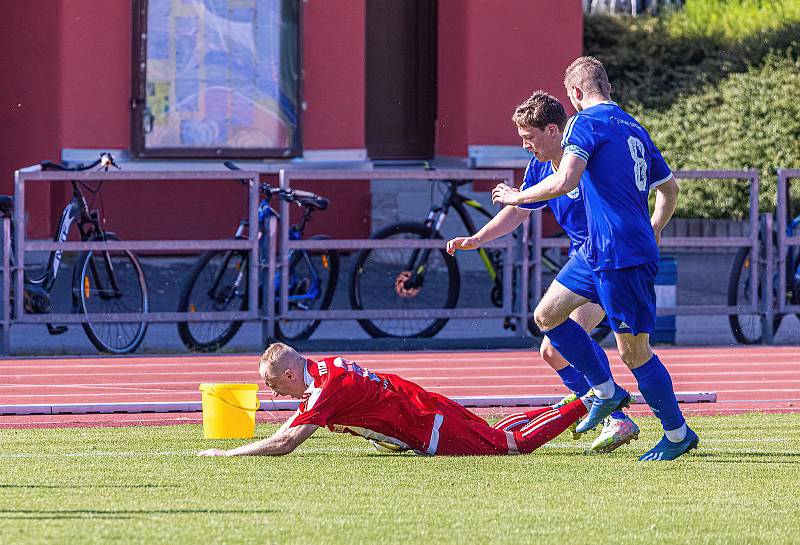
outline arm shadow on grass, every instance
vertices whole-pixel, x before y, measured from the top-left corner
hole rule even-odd
[[[0,489],[138,489],[161,488],[178,488],[178,485],[170,484],[163,485],[161,484],[140,484],[126,485],[122,484],[118,485],[91,485],[69,484],[22,484],[0,483]]]
[[[273,514],[278,512],[277,510],[263,509],[174,509],[110,510],[83,509],[71,510],[42,510],[11,509],[7,510],[0,510],[0,520],[5,519],[57,520],[70,519],[130,519],[145,516],[206,514],[211,515],[225,515],[229,514],[240,515]]]

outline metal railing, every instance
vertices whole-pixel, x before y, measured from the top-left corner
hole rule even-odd
[[[11,236],[8,217],[3,222],[3,297],[1,349],[7,353],[10,349],[10,329],[13,324],[39,324],[52,323],[65,324],[90,322],[115,323],[136,321],[163,322],[219,320],[261,320],[258,310],[258,233],[259,173],[252,171],[133,171],[104,172],[92,171],[44,171],[36,167],[15,171],[14,234],[14,264],[11,263]],[[25,253],[32,251],[59,251],[108,251],[115,250],[188,252],[210,250],[241,250],[250,252],[249,281],[254,288],[249,290],[248,311],[204,312],[161,312],[108,314],[104,313],[75,314],[69,313],[29,314],[24,312],[24,287]],[[224,180],[247,181],[249,200],[248,213],[250,227],[247,240],[170,240],[58,242],[27,239],[25,216],[26,183],[35,182],[90,182],[159,181],[184,181],[201,180],[219,181]],[[12,285],[14,290],[13,313],[10,302]]]
[[[503,299],[501,308],[490,307],[461,309],[367,310],[341,310],[293,311],[288,308],[288,269],[289,253],[293,250],[317,250],[321,249],[348,250],[391,248],[427,248],[444,249],[444,240],[379,240],[375,239],[289,240],[289,203],[281,201],[280,258],[274,244],[269,247],[269,277],[274,278],[275,270],[280,270],[278,309],[276,314],[273,289],[267,295],[267,317],[265,335],[274,336],[275,320],[297,320],[320,319],[343,320],[382,318],[513,318],[519,321],[520,331],[526,331],[528,309],[526,304],[520,304],[518,309],[513,308],[514,296],[512,286],[513,254],[516,241],[509,236],[484,246],[506,249],[504,257]],[[356,170],[281,170],[279,176],[281,189],[290,189],[292,180],[324,181],[343,180],[474,180],[499,180],[513,186],[515,174],[510,170],[480,170],[454,169],[432,170],[383,169],[370,171]],[[522,270],[527,270],[528,262],[527,252],[521,251]],[[528,241],[527,228],[522,230],[522,248],[526,248]],[[522,293],[527,293],[527,275],[521,275]]]
[[[759,232],[758,198],[759,194],[759,175],[757,170],[685,170],[673,172],[676,179],[711,179],[724,181],[749,180],[750,184],[749,211],[749,235],[740,237],[664,237],[661,242],[661,248],[694,248],[710,246],[735,248],[744,247],[751,247],[751,285],[756,285],[758,278],[758,268],[760,247]],[[542,295],[542,251],[549,248],[565,248],[569,246],[569,240],[562,238],[548,238],[542,236],[541,213],[534,213],[531,223],[533,250],[531,262],[533,266],[533,300],[538,302]],[[758,290],[751,290],[750,304],[744,307],[723,305],[685,305],[669,307],[657,306],[657,315],[718,315],[741,314],[762,314],[764,308],[758,300]],[[766,267],[770,267],[769,260]]]
[[[777,186],[776,218],[777,230],[777,255],[775,261],[778,272],[777,306],[775,312],[781,314],[793,312],[800,312],[800,304],[788,304],[785,296],[787,292],[787,267],[786,258],[790,247],[800,247],[800,236],[796,235],[789,237],[787,233],[789,214],[789,180],[800,178],[800,169],[778,169]]]
[[[220,320],[262,321],[262,342],[275,335],[275,321],[319,319],[346,320],[381,318],[513,318],[525,333],[530,310],[526,296],[514,297],[512,270],[533,271],[533,275],[519,274],[519,293],[528,294],[529,281],[533,282],[533,302],[538,302],[542,291],[542,249],[568,247],[569,240],[542,237],[541,213],[532,214],[530,241],[526,222],[519,241],[507,236],[486,246],[505,249],[502,307],[396,310],[391,309],[302,311],[290,310],[288,297],[289,253],[293,250],[352,250],[390,248],[443,248],[442,240],[377,240],[373,239],[289,240],[289,202],[281,200],[280,229],[270,229],[267,262],[261,266],[258,238],[259,173],[255,171],[170,171],[66,172],[25,169],[15,174],[14,247],[12,252],[11,221],[5,217],[2,222],[3,232],[2,277],[3,281],[0,353],[9,352],[10,329],[14,324],[148,321],[157,322]],[[153,312],[142,314],[25,314],[22,296],[15,297],[11,309],[11,290],[22,295],[24,288],[25,252],[36,251],[124,250],[151,251],[244,250],[250,252],[248,310],[236,312]],[[25,196],[26,182],[71,181],[93,181],[248,180],[250,230],[247,240],[188,240],[61,242],[27,240],[25,226]],[[749,304],[742,306],[714,305],[686,305],[657,308],[658,315],[707,315],[756,314],[762,316],[765,342],[771,342],[774,313],[799,312],[800,305],[790,305],[778,297],[777,308],[770,297],[759,299],[759,291],[771,294],[774,268],[778,262],[778,293],[785,293],[787,280],[783,263],[788,246],[800,246],[800,236],[786,237],[786,187],[790,178],[800,177],[800,170],[780,169],[778,179],[777,257],[770,243],[765,246],[765,274],[759,277],[760,251],[758,204],[759,176],[757,171],[711,170],[675,171],[675,177],[681,179],[750,180],[749,235],[736,237],[664,237],[661,248],[721,247],[749,247],[751,252],[750,283],[755,286],[760,281],[764,283],[763,290],[751,290]],[[425,171],[417,169],[349,170],[314,170],[301,169],[279,171],[281,189],[289,189],[293,180],[443,180],[448,179],[499,180],[514,185],[514,173],[510,170],[482,170],[454,169]],[[280,277],[278,294],[270,280],[259,286],[260,266],[268,270],[267,280]],[[765,232],[771,232],[772,216],[768,214],[763,218]],[[266,309],[259,309],[259,288],[266,303]],[[515,260],[515,252],[521,240],[520,256]],[[531,242],[533,254],[526,250]]]

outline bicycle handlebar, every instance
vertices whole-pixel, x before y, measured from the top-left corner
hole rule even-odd
[[[276,196],[282,200],[289,202],[298,202],[298,204],[307,206],[309,205],[300,201],[309,200],[317,201],[327,207],[328,199],[312,192],[296,189],[287,189],[275,188],[265,183],[260,185],[260,190],[270,197]],[[230,170],[242,170],[240,167],[231,161],[224,161],[224,166]],[[241,184],[246,184],[248,180],[239,180]]]
[[[95,167],[107,171],[111,166],[119,170],[122,169],[115,162],[113,156],[107,152],[102,152],[98,159],[89,164],[79,163],[73,164],[57,163],[47,160],[40,163],[42,170],[75,171],[84,171],[89,170]]]

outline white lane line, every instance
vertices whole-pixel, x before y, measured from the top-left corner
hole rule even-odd
[[[676,363],[674,365],[715,365],[719,366],[768,364],[800,364],[800,352],[777,352],[751,353],[742,349],[740,353],[729,352],[719,353],[702,351],[686,354],[673,354],[668,351],[656,350],[658,354],[664,354],[662,359],[669,365],[672,360],[690,360]],[[54,360],[45,365],[39,360],[8,360],[0,363],[0,370],[6,367],[31,369],[74,368],[99,368],[124,369],[142,367],[183,367],[256,365],[257,356],[253,356],[251,360],[201,361],[166,359],[146,362],[70,363]],[[519,354],[497,354],[487,350],[486,355],[470,357],[449,353],[439,357],[421,357],[409,358],[391,355],[381,358],[362,357],[356,356],[349,358],[362,364],[374,364],[378,367],[391,363],[405,365],[419,363],[434,363],[463,365],[472,363],[481,364],[497,355],[497,360],[512,362],[542,361],[538,352]],[[620,361],[613,349],[606,351],[616,364]],[[708,362],[717,359],[730,359],[735,361],[725,362]],[[747,361],[756,358],[763,358],[770,361],[760,362]]]
[[[143,386],[141,387],[176,385],[198,385],[205,382],[214,382],[207,379],[204,373],[200,377],[190,381],[122,382],[76,383],[59,384],[39,383],[24,383],[0,384],[0,390],[31,387],[57,388],[100,387],[120,387]],[[543,375],[507,375],[459,376],[403,376],[404,379],[416,382],[456,382],[498,380],[516,380],[518,384],[522,382],[535,381],[537,385],[552,385],[556,386],[561,384],[555,374]],[[730,380],[717,373],[671,373],[674,382],[682,384],[766,384],[770,383],[785,384],[800,384],[800,379],[771,379],[772,373],[751,373],[760,376],[767,375],[766,377],[746,380]],[[694,378],[709,377],[705,380],[677,380],[685,376]],[[256,376],[250,380],[261,385],[260,377]],[[795,371],[784,374],[796,375]],[[735,373],[735,377],[745,373]]]
[[[449,380],[495,378],[551,378],[557,376],[548,368],[534,367],[529,366],[496,366],[437,369],[423,368],[393,369],[386,370],[394,374],[403,371],[403,378],[410,380]],[[120,377],[129,378],[133,375],[140,375],[146,377],[153,375],[162,375],[170,377],[191,376],[195,377],[200,376],[204,377],[240,375],[247,376],[260,381],[260,378],[256,370],[238,371],[232,370],[215,372],[207,371],[182,371],[170,372],[156,371],[148,373],[144,372],[131,373],[127,372],[105,373],[32,373],[0,375],[0,379],[45,378],[90,377]],[[719,371],[700,372],[696,371],[670,371],[673,377],[694,377],[761,376],[797,376],[800,372],[796,364],[792,364],[792,368],[785,370],[766,369],[748,370],[737,369],[731,372],[729,364],[725,364],[725,372]],[[414,375],[408,373],[421,372],[470,371],[468,372],[509,371],[520,370],[524,373],[512,374],[506,374],[461,376],[445,375],[438,376]],[[374,371],[382,372],[379,368]],[[671,368],[679,366],[668,366]]]
[[[465,392],[474,391],[481,393],[487,390],[503,390],[503,395],[509,397],[523,395],[554,394],[554,385],[528,386],[521,386],[517,384],[511,385],[451,386],[427,386],[428,389],[434,392],[445,390],[456,390]],[[787,401],[800,400],[800,389],[755,388],[749,389],[727,389],[716,386],[705,390],[711,389],[719,395],[725,394],[758,393],[785,393],[794,394],[798,397]],[[119,397],[110,393],[87,393],[31,394],[4,394],[4,400],[19,398],[60,398],[83,397]],[[137,396],[192,395],[195,399],[199,399],[200,392],[196,390],[158,390],[156,391],[139,391],[129,394],[123,392],[119,395]],[[687,382],[677,386],[685,387]],[[737,400],[736,401],[748,402],[751,400]]]

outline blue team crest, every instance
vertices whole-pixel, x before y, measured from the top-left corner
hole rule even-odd
[[[580,196],[580,186],[577,186],[576,188],[566,194],[570,199],[575,200],[579,198]]]

